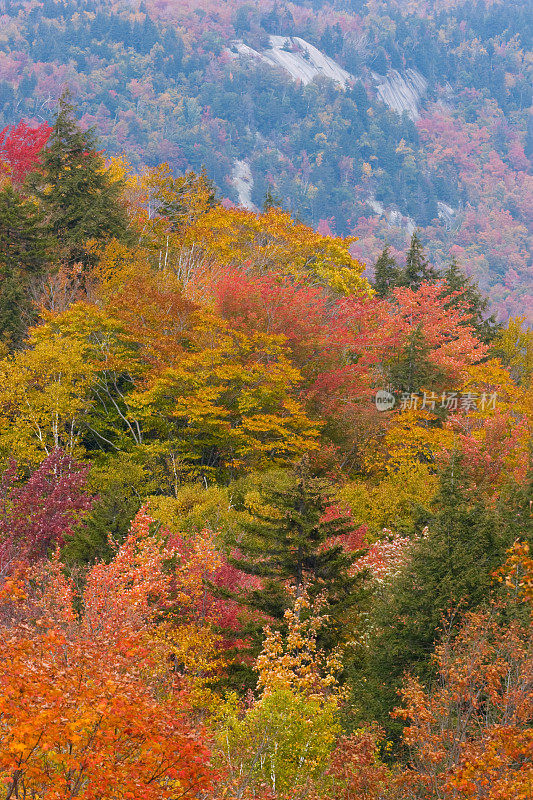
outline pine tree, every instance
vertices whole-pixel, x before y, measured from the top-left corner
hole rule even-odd
[[[33,201],[24,198],[8,184],[0,192],[0,337],[14,347],[18,347],[22,342],[29,323],[33,320],[32,307],[29,290],[32,279],[42,273],[50,263],[51,253],[51,244],[41,214]]]
[[[402,281],[403,285],[415,290],[419,288],[422,283],[434,281],[439,278],[438,272],[429,263],[425,255],[423,247],[417,232],[415,231],[412,235],[409,249],[406,255],[406,266],[403,272]]]
[[[446,284],[444,288],[445,296],[457,292],[461,293],[447,301],[447,307],[452,308],[460,305],[466,308],[469,317],[468,321],[475,330],[478,338],[485,344],[490,344],[495,338],[501,328],[493,315],[487,317],[488,299],[483,297],[476,284],[471,281],[457,263],[453,258],[443,277]]]
[[[299,594],[304,588],[312,602],[321,594],[324,600],[323,613],[329,616],[327,627],[322,630],[319,638],[321,646],[331,648],[343,639],[354,607],[362,598],[362,575],[351,576],[351,568],[359,553],[349,553],[337,538],[349,534],[353,526],[348,518],[327,513],[332,504],[328,483],[309,476],[305,467],[299,467],[295,474],[264,480],[261,489],[261,510],[255,511],[253,522],[243,524],[243,535],[231,544],[239,551],[239,556],[229,558],[230,563],[244,573],[261,578],[261,587],[253,590],[233,593],[232,597],[242,605],[271,617],[281,625],[284,613],[290,604],[289,585]],[[257,629],[259,633],[263,624],[260,619]]]
[[[120,201],[120,184],[110,180],[105,170],[103,158],[97,150],[97,143],[93,130],[83,132],[75,119],[75,110],[66,93],[60,98],[58,111],[50,138],[42,156],[42,169],[32,177],[32,183],[48,218],[51,230],[61,244],[65,261],[70,264],[81,263],[86,266],[93,262],[93,257],[88,248],[87,241],[113,237],[120,239],[127,238],[128,221],[125,211]]]
[[[388,297],[393,289],[402,284],[402,273],[395,260],[389,253],[389,246],[387,245],[376,262],[374,269],[374,282],[373,287],[378,297],[383,298]]]

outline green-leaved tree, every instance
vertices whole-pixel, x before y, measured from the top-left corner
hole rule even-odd
[[[384,249],[376,262],[374,269],[374,280],[373,287],[376,293],[379,298],[384,298],[389,296],[394,288],[402,285],[402,272],[394,258],[390,254],[388,244]]]
[[[8,184],[0,192],[0,338],[11,347],[20,347],[28,326],[35,319],[30,290],[33,281],[49,267],[50,257],[50,240],[41,214],[35,202],[22,196]]]
[[[421,242],[416,230],[412,235],[410,245],[406,255],[406,263],[402,278],[403,285],[415,290],[419,288],[422,283],[434,281],[438,279],[439,275],[435,268],[429,263],[426,256]]]

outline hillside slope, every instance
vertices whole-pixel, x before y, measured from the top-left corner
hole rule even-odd
[[[176,171],[204,166],[227,200],[260,209],[267,190],[302,220],[340,234],[358,236],[354,254],[372,264],[386,241],[401,260],[410,231],[417,226],[434,262],[442,268],[454,255],[488,294],[499,317],[531,312],[531,258],[528,247],[533,195],[528,158],[533,147],[526,133],[531,98],[527,48],[532,37],[526,2],[420,3],[346,1],[343,11],[326,5],[224,2],[118,3],[95,0],[47,0],[43,3],[4,1],[0,23],[0,126],[25,118],[50,120],[58,97],[65,85],[72,89],[85,125],[95,125],[107,153],[127,153],[137,167],[167,160]]]

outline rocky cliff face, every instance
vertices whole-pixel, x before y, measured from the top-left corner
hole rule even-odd
[[[289,37],[270,35],[269,40],[269,47],[261,52],[250,47],[241,40],[233,41],[231,48],[226,51],[231,58],[257,63],[261,63],[282,70],[293,79],[307,85],[320,76],[332,80],[344,91],[357,79],[310,43],[299,37]],[[384,77],[376,73],[371,73],[375,91],[380,100],[391,109],[399,114],[406,112],[412,119],[418,118],[420,105],[427,90],[427,81],[417,70],[409,68],[402,72],[390,69]],[[250,210],[257,210],[252,201],[253,178],[248,161],[235,159],[232,174],[232,183],[237,193],[239,205]],[[378,202],[371,198],[368,204],[376,214],[386,217],[389,224],[406,229],[410,234],[415,228],[415,222],[409,217],[404,217],[397,209],[385,209]]]
[[[269,47],[262,52],[253,49],[240,40],[233,42],[232,47],[228,52],[233,58],[240,57],[267,64],[281,69],[292,78],[307,85],[319,76],[331,79],[344,90],[356,78],[311,44],[300,37],[287,37],[271,35],[269,39]],[[385,76],[372,73],[375,91],[382,102],[399,114],[406,112],[413,120],[418,117],[420,104],[427,90],[428,83],[421,73],[409,67],[406,71],[389,70]]]
[[[238,196],[239,205],[248,210],[256,212],[258,210],[252,201],[253,179],[248,161],[235,159],[232,174],[232,182]]]
[[[416,70],[410,68],[401,73],[396,70],[390,70],[384,77],[373,73],[373,77],[376,83],[377,94],[384,103],[399,114],[406,112],[413,119],[418,119],[420,103],[427,90],[427,80]]]
[[[334,81],[344,89],[353,77],[332,59],[327,56],[311,44],[298,37],[287,37],[271,35],[269,39],[269,48],[262,52],[257,51],[238,40],[233,43],[233,50],[243,57],[262,62],[271,66],[281,68],[295,80],[299,80],[306,85],[321,75]]]
[[[270,49],[265,51],[264,58],[273,64],[281,67],[295,79],[307,84],[320,75],[330,79],[344,88],[353,77],[332,59],[324,54],[314,46],[299,37],[270,36]]]
[[[410,237],[416,229],[416,223],[411,217],[404,215],[396,208],[387,208],[381,203],[371,196],[366,202],[375,214],[386,219],[389,226],[399,228],[406,231]]]

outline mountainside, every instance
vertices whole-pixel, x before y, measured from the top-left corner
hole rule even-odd
[[[253,209],[262,207],[267,191],[289,211],[321,230],[358,237],[352,252],[371,267],[386,242],[401,262],[411,232],[416,226],[434,263],[442,269],[453,255],[488,295],[499,317],[531,313],[531,257],[528,249],[533,195],[529,161],[533,139],[527,132],[531,95],[528,71],[531,21],[527,2],[413,2],[348,0],[330,5],[319,3],[164,2],[32,1],[3,0],[0,4],[0,127],[24,119],[50,120],[63,87],[70,86],[84,125],[94,125],[108,154],[127,153],[135,168],[167,161],[176,172],[203,167],[218,186],[220,196]]]
[[[533,690],[533,330],[522,315],[499,321],[463,267],[483,282],[500,317],[528,310],[528,195],[525,54],[528,18],[508,2],[463,7],[452,1],[360,2],[266,7],[206,0],[158,0],[146,5],[0,1],[2,122],[0,133],[0,788],[1,800],[532,800]]]

